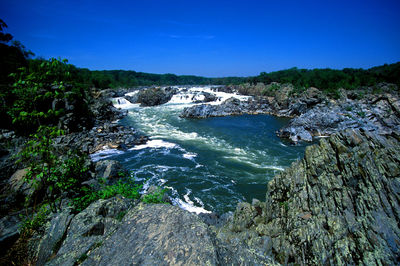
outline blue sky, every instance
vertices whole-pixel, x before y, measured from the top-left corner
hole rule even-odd
[[[325,1],[289,0],[263,1],[222,1],[192,0],[176,1],[172,0],[162,1],[147,0],[135,1],[75,1],[37,0],[33,1],[11,0],[1,0],[0,5],[0,16],[10,27],[6,30],[38,56],[67,58],[71,64],[92,69],[123,69],[154,73],[192,74],[212,77],[221,76],[246,76],[294,67],[305,68],[335,68],[340,69],[346,67],[365,68],[400,61],[400,1],[396,0]]]

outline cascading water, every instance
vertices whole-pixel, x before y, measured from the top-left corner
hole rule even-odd
[[[249,115],[200,119],[186,119],[178,117],[184,107],[192,105],[194,101],[203,100],[201,92],[206,92],[214,94],[216,100],[209,104],[218,104],[230,97],[236,97],[243,101],[249,97],[221,92],[215,92],[209,87],[198,87],[189,89],[179,88],[180,92],[172,97],[169,103],[160,106],[150,107],[140,107],[136,104],[132,104],[123,98],[114,98],[114,106],[130,110],[128,116],[121,120],[121,124],[132,126],[151,138],[145,145],[136,146],[127,152],[115,151],[105,151],[94,155],[92,159],[107,158],[121,161],[124,166],[133,172],[136,180],[145,182],[144,187],[151,185],[161,185],[170,189],[169,193],[174,204],[186,209],[197,213],[214,211],[220,213],[233,210],[238,201],[251,201],[253,197],[264,201],[268,181],[274,176],[304,154],[305,145],[290,146],[275,136],[275,131],[285,125],[288,120],[267,115]]]

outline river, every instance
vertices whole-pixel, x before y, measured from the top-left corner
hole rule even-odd
[[[150,137],[150,141],[146,144],[137,146],[125,152],[113,150],[104,151],[94,155],[94,159],[105,158],[119,161],[132,172],[136,180],[144,183],[144,190],[151,185],[157,185],[169,188],[169,194],[174,204],[193,212],[213,212],[222,213],[234,210],[238,201],[250,201],[254,198],[264,201],[268,181],[289,166],[293,162],[303,156],[306,144],[301,144],[293,146],[275,136],[275,131],[287,124],[288,119],[275,117],[268,115],[248,115],[210,118],[204,119],[186,119],[178,117],[184,107],[192,105],[194,100],[202,97],[195,94],[204,91],[210,92],[210,87],[199,87],[188,90],[184,90],[179,94],[174,96],[168,104],[152,107],[140,107],[136,104],[131,104],[122,98],[114,99],[116,107],[128,109],[128,116],[118,122],[124,125],[131,126]],[[242,100],[247,97],[224,93],[216,93],[219,100],[211,104],[218,104],[225,99],[233,96]]]

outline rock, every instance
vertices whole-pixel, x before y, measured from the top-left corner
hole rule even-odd
[[[258,232],[255,234],[249,233],[246,241],[255,245],[254,249],[261,248],[264,244],[260,242],[260,236],[269,237],[264,249],[266,253],[270,252],[282,264],[319,265],[376,265],[397,265],[400,257],[400,205],[400,134],[395,132],[385,135],[349,129],[333,135],[327,139],[321,139],[320,144],[307,147],[304,158],[296,163],[269,182],[266,205],[262,208],[266,215],[266,220],[254,218],[252,222],[246,221],[247,226],[253,224],[246,230]],[[252,213],[248,206],[241,214],[235,213],[235,217]]]
[[[173,95],[177,93],[177,89],[171,87],[163,88],[156,87],[154,88],[150,88],[143,90],[140,91],[137,96],[137,102],[141,104],[141,106],[153,106],[163,104],[167,102],[171,99]]]
[[[20,215],[22,214],[23,213],[19,212],[5,216],[0,219],[0,246],[2,247],[0,250],[0,257],[2,257],[7,251],[15,242],[18,238],[20,234],[19,233],[19,229],[21,224],[21,220]]]
[[[54,253],[49,261],[47,261],[46,265],[73,265],[86,256],[91,251],[102,245],[106,238],[110,235],[114,233],[120,220],[123,215],[133,203],[132,201],[121,197],[116,197],[106,200],[99,200],[91,204],[83,211],[73,217],[69,225],[64,233],[66,235],[60,240],[64,240],[58,244],[59,249]],[[50,227],[46,235],[51,235],[52,229],[53,228],[57,236],[61,235],[62,230],[66,224],[67,218],[60,216],[59,221],[54,223],[54,226]],[[42,257],[48,257],[48,252],[44,252],[46,256]],[[61,225],[58,229],[56,225]],[[43,243],[41,247],[45,247]]]
[[[200,118],[213,117],[233,115],[239,115],[247,113],[255,114],[256,113],[271,113],[272,109],[266,100],[262,98],[255,100],[241,101],[238,99],[233,97],[226,100],[219,105],[210,105],[208,104],[196,105],[189,107],[184,108],[180,116],[186,118]]]
[[[400,101],[398,97],[394,95],[376,95],[363,100],[346,100],[332,101],[326,104],[318,104],[290,121],[288,125],[279,130],[278,136],[284,138],[288,138],[295,142],[301,140],[308,141],[312,141],[312,136],[327,136],[348,128],[361,129],[367,131],[373,131],[382,134],[389,134],[393,131],[400,131]]]
[[[213,243],[213,239],[207,227],[196,215],[183,210],[174,206],[163,204],[155,205],[140,205],[130,210],[125,216],[120,226],[110,237],[105,240],[101,246],[89,253],[87,258],[81,265],[196,265],[218,265],[218,258],[216,249]]]
[[[99,97],[93,99],[89,107],[95,118],[95,122],[94,125],[97,126],[101,125],[105,122],[108,122],[116,120],[121,118],[125,116],[126,112],[122,110],[119,110],[113,106],[111,99],[106,97]]]
[[[109,182],[113,180],[111,179],[115,179],[119,178],[119,174],[125,172],[125,171],[120,163],[120,162],[113,160],[104,160],[96,162],[95,167],[96,174],[97,178],[106,180]]]
[[[21,195],[24,197],[32,195],[35,190],[30,183],[25,180],[27,174],[29,170],[29,168],[24,168],[26,169],[21,169],[16,171],[10,178],[8,182],[10,187],[10,190],[17,194]]]
[[[203,99],[201,100],[196,100],[194,103],[212,102],[217,100],[217,97],[213,94],[206,92],[202,92],[200,93],[195,95],[196,98],[200,96],[203,96]]]
[[[282,86],[277,90],[275,92],[275,99],[279,106],[283,109],[287,109],[288,107],[289,99],[289,95],[292,90],[293,90],[293,86],[289,85],[285,85],[287,86]]]
[[[55,214],[49,223],[50,223],[44,235],[41,239],[39,243],[36,248],[37,252],[37,265],[44,265],[53,254],[57,253],[60,246],[63,242],[65,237],[66,237],[68,228],[73,217],[68,208],[62,212]]]

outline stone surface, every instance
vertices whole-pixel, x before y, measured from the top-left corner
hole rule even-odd
[[[295,163],[289,168],[269,182],[266,204],[261,215],[257,215],[251,222],[247,221],[250,208],[236,210],[235,217],[246,217],[246,219],[233,220],[227,227],[232,229],[232,225],[242,225],[244,221],[247,226],[241,226],[239,235],[246,231],[258,233],[250,233],[246,241],[255,244],[262,237],[267,237],[263,252],[272,255],[282,264],[290,263],[306,265],[395,265],[399,263],[400,255],[400,136],[397,132],[387,135],[382,135],[350,129],[333,135],[327,139],[321,139],[320,144],[307,147],[304,159]],[[261,241],[256,247],[261,247]]]
[[[114,233],[119,223],[119,219],[128,209],[132,205],[132,201],[119,196],[105,200],[99,200],[88,206],[85,210],[74,216],[65,232],[65,239],[59,244],[59,248],[46,264],[47,265],[73,265],[89,252],[102,244],[106,237]],[[50,231],[46,232],[48,236],[52,233],[50,226]],[[57,224],[65,225],[65,222]],[[56,232],[62,232],[62,230],[56,230]]]
[[[387,94],[383,95],[371,95],[361,100],[355,100],[347,99],[336,101],[331,100],[328,104],[319,104],[303,113],[299,116],[292,119],[288,125],[279,130],[278,137],[287,138],[294,142],[301,140],[312,141],[312,136],[328,136],[332,134],[349,128],[360,129],[367,131],[373,131],[381,134],[384,133],[386,134],[395,131],[400,132],[400,111],[399,113],[400,101],[396,95]]]
[[[21,211],[16,213],[5,216],[0,219],[0,247],[2,247],[0,250],[0,256],[1,258],[18,238],[20,234],[19,233],[19,228],[21,224],[21,220],[20,215],[22,215]]]
[[[216,250],[211,236],[207,227],[196,215],[170,205],[162,204],[155,205],[140,205],[131,210],[127,213],[117,231],[112,235],[98,248],[90,253],[82,265],[214,265],[218,264],[218,260]]]
[[[150,88],[142,90],[138,93],[137,98],[137,102],[141,104],[141,106],[153,106],[163,104],[167,102],[171,99],[174,94],[176,94],[177,90],[178,89],[170,87],[162,88],[157,87],[153,88]]]
[[[49,223],[48,227],[44,235],[39,242],[36,248],[37,252],[36,256],[37,260],[36,265],[44,265],[47,261],[53,254],[57,252],[65,237],[71,221],[73,217],[68,208],[66,210],[60,213],[55,214]]]
[[[121,173],[125,172],[125,171],[120,163],[120,162],[113,160],[103,160],[95,163],[96,178],[104,179],[109,181],[112,179],[116,179],[119,177],[119,173]]]

